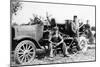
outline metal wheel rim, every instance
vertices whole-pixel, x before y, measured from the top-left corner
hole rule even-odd
[[[33,45],[33,43],[25,42],[20,44],[22,45],[18,47],[16,51],[17,51],[16,54],[16,55],[18,59],[19,62],[20,60],[20,63],[25,64],[29,62],[35,55],[35,49]]]
[[[83,39],[80,43],[81,50],[82,49],[85,47],[85,41]]]

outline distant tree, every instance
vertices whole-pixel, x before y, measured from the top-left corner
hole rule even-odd
[[[11,0],[11,18],[13,21],[13,16],[12,18],[13,15],[16,16],[18,11],[18,10],[22,9],[22,5],[21,7],[22,3],[20,2],[18,1],[20,0]],[[17,23],[13,23],[12,25],[19,25]]]
[[[20,0],[11,0],[11,14],[17,15],[17,11],[22,8],[21,4],[22,3],[18,1]]]

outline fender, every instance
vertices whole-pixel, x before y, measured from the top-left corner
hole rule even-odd
[[[23,40],[30,40],[35,43],[36,48],[42,49],[41,45],[37,42],[39,41],[35,41],[37,40],[35,39],[30,36],[18,36],[13,39],[16,40],[19,42]]]

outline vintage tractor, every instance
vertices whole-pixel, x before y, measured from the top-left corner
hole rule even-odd
[[[85,42],[84,37],[80,39],[82,39],[79,43],[77,39],[82,36],[77,36],[77,34],[74,34],[71,27],[71,24],[68,25],[64,24],[56,24],[56,31],[54,26],[53,28],[52,24],[50,25],[44,25],[42,21],[38,18],[35,18],[35,19],[34,23],[30,24],[22,25],[15,25],[11,26],[12,30],[11,28],[11,36],[12,34],[11,40],[12,38],[11,43],[12,43],[11,48],[12,50],[10,51],[14,51],[14,57],[16,61],[17,62],[23,65],[29,64],[29,63],[33,61],[37,54],[42,53],[46,53],[47,55],[48,51],[51,53],[48,53],[52,55],[53,52],[52,49],[55,51],[56,50],[59,48],[63,50],[63,54],[65,55],[69,53],[69,54],[73,54],[77,52],[78,51],[83,49],[85,44],[86,44],[86,40]],[[60,47],[60,44],[64,44],[62,45]],[[81,47],[80,45],[81,43]],[[53,35],[50,35],[51,34]]]

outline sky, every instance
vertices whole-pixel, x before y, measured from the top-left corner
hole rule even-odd
[[[17,12],[17,15],[13,15],[12,23],[15,22],[18,24],[27,23],[30,21],[30,18],[33,18],[33,14],[43,17],[45,20],[46,18],[46,13],[47,11],[49,15],[51,15],[50,19],[51,18],[55,18],[57,23],[65,23],[66,18],[67,19],[69,19],[73,20],[73,16],[76,15],[78,16],[78,20],[79,18],[82,22],[83,20],[83,23],[86,23],[86,20],[89,20],[89,24],[92,26],[96,25],[95,24],[95,7],[88,6],[84,6],[70,5],[56,4],[41,3],[29,2],[21,2],[22,4],[22,9]]]

